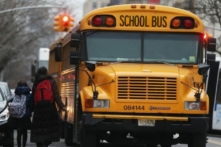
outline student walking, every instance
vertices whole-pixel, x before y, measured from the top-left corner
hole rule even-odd
[[[28,86],[28,85],[25,81],[21,81],[17,83],[17,86],[15,90],[15,94],[14,98],[9,107],[10,116],[9,123],[12,128],[13,129],[17,130],[17,143],[18,147],[21,147],[21,140],[22,142],[22,147],[26,147],[27,139],[27,130],[30,130],[31,128],[31,117],[33,109],[33,105],[30,92],[31,90]]]
[[[44,67],[40,67],[37,72],[33,86],[32,91],[33,92],[32,99],[34,103],[34,112],[32,125],[31,134],[31,142],[35,142],[37,146],[38,147],[48,147],[52,142],[56,142],[60,141],[60,122],[58,112],[57,114],[56,104],[61,110],[66,111],[66,108],[62,101],[55,81],[52,76],[48,75],[47,70],[48,69]]]

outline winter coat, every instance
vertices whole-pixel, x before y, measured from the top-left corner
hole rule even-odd
[[[32,101],[34,101],[34,97],[36,86],[37,86],[39,82],[49,79],[51,84],[51,88],[52,88],[54,102],[46,106],[41,106],[35,105],[32,123],[31,133],[31,137],[30,138],[31,142],[56,142],[60,140],[60,120],[59,116],[57,112],[56,105],[56,103],[61,110],[64,106],[63,102],[61,101],[61,97],[60,97],[56,82],[55,81],[50,75],[41,75],[37,77],[32,89],[33,94],[32,97]]]
[[[14,129],[25,129],[30,130],[31,128],[31,120],[30,118],[32,114],[33,110],[33,105],[30,92],[32,90],[27,86],[23,86],[21,87],[17,87],[15,90],[15,95],[19,95],[19,96],[23,94],[24,95],[26,96],[26,103],[25,101],[26,106],[26,110],[24,116],[22,118],[18,118],[10,117],[9,120],[10,126]]]

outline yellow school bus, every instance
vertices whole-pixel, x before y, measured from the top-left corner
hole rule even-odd
[[[200,18],[194,14],[184,10],[166,6],[143,4],[126,4],[106,7],[95,10],[89,13],[69,32],[62,38],[53,43],[50,56],[49,69],[54,69],[56,60],[57,69],[56,73],[59,78],[58,83],[63,101],[65,101],[69,111],[62,116],[66,122],[63,131],[66,145],[79,144],[83,147],[94,147],[105,142],[113,145],[134,144],[145,144],[149,147],[156,147],[158,143],[163,147],[170,147],[174,144],[181,143],[188,144],[189,147],[205,147],[208,125],[209,97],[206,91],[207,85],[207,75],[210,67],[215,59],[214,55],[207,55],[207,51],[215,51],[215,46],[216,42],[215,38],[204,39],[204,27]]]

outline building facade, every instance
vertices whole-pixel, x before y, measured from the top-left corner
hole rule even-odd
[[[84,4],[83,16],[84,15],[85,15],[91,11],[95,9],[107,6],[110,4],[110,0],[86,0]]]
[[[162,5],[173,6],[179,8],[180,8],[194,12],[197,4],[196,5],[196,0],[86,0],[84,4],[84,15],[93,10],[99,8],[106,6],[114,5],[125,4],[137,4],[135,3],[144,4],[158,4]]]

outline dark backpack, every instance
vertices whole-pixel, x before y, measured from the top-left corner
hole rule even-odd
[[[9,108],[9,112],[11,117],[19,118],[23,117],[26,111],[26,96],[24,95],[18,96],[20,95],[15,95],[12,102],[10,103]]]
[[[53,102],[53,92],[51,86],[50,80],[45,80],[39,83],[38,84],[36,87],[35,91],[34,100],[35,105],[42,105],[49,104]]]

